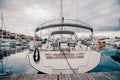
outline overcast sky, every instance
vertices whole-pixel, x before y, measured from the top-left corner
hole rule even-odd
[[[12,32],[28,34],[28,33],[31,34],[33,33],[34,28],[41,24],[43,22],[48,21],[54,19],[60,19],[60,0],[0,0],[0,13],[3,13],[5,23],[7,27],[7,31],[8,30]],[[90,25],[96,30],[120,30],[119,20],[120,16],[120,0],[63,0],[63,16],[68,19],[78,19],[89,24]]]

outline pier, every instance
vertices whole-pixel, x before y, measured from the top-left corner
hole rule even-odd
[[[0,80],[120,80],[120,71],[114,71],[110,72],[98,72],[86,73],[72,74],[59,74],[61,75],[53,74],[17,74],[0,76]]]

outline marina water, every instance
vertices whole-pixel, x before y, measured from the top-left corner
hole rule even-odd
[[[0,73],[2,73],[6,71],[12,71],[13,74],[26,74],[24,73],[31,74],[37,74],[38,72],[38,71],[34,69],[34,68],[30,66],[29,61],[27,54],[28,54],[28,50],[23,50],[25,51],[18,52],[14,54],[12,54],[9,56],[5,57],[1,60],[0,61]],[[95,68],[89,72],[99,72],[114,71],[120,71],[120,64],[112,59],[111,56],[114,55],[115,55],[116,51],[115,49],[109,49],[107,50],[103,50],[102,52],[100,64]]]

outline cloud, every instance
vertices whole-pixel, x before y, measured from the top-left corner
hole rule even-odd
[[[26,33],[25,29],[26,30],[31,31],[28,33],[32,34],[33,33],[33,29],[39,25],[43,22],[45,22],[53,19],[57,19],[61,17],[60,10],[60,0],[0,0],[0,12],[3,13],[6,25],[8,30],[12,31],[10,32],[22,33]],[[63,0],[63,16],[66,18],[78,19],[87,23],[92,26],[96,30],[120,30],[119,27],[118,19],[120,18],[120,10],[119,12],[120,6],[120,1],[118,0],[106,0],[102,1],[98,0],[86,0],[82,1],[78,0]]]

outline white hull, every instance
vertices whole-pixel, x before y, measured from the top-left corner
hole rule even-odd
[[[62,59],[58,58],[51,59],[53,58],[48,58],[47,59],[46,54],[48,55],[49,53],[49,56],[52,56],[56,54],[60,54],[60,52],[58,51],[44,51],[40,52],[40,60],[39,62],[35,62],[33,58],[33,53],[29,54],[28,53],[29,57],[31,66],[32,66],[39,71],[44,72],[42,73],[53,74],[61,74],[59,73],[68,74],[73,73],[72,68],[77,74],[78,73],[82,73],[87,72],[94,68],[98,65],[100,61],[101,53],[96,51],[88,50],[90,51],[70,51],[70,54],[74,54],[76,57],[77,53],[85,53],[80,55],[82,57],[78,58],[69,58],[67,59],[70,65],[71,65],[72,69],[71,69],[66,60],[64,57]]]

